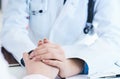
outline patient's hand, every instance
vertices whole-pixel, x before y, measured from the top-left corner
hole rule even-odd
[[[35,74],[40,74],[45,76],[51,79],[55,79],[55,78],[58,74],[59,70],[58,69],[51,66],[49,66],[40,61],[34,61],[34,59],[30,59],[28,54],[26,53],[24,53],[23,58],[25,62],[27,73],[28,75]]]

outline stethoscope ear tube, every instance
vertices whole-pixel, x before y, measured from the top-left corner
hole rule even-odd
[[[94,32],[94,26],[92,25],[94,14],[94,8],[95,2],[93,0],[89,0],[88,7],[88,13],[86,25],[84,29],[83,30],[84,34],[91,34],[92,32],[93,30]]]
[[[65,4],[67,0],[64,0],[64,3],[62,4]]]

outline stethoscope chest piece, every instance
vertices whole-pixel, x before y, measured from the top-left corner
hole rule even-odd
[[[94,26],[90,23],[86,23],[86,26],[83,30],[84,34],[93,34],[94,32]]]

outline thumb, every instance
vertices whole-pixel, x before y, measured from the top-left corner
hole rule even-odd
[[[42,45],[43,43],[41,39],[38,43],[38,46]]]
[[[29,54],[28,53],[24,53],[23,55],[23,59],[25,64],[29,62],[30,58],[29,60]]]

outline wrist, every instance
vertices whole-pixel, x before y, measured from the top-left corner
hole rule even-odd
[[[65,78],[73,76],[81,73],[84,67],[84,61],[76,58],[71,58],[67,59],[65,63],[66,63],[64,69],[62,73],[61,71],[62,76],[61,74],[60,77]]]

